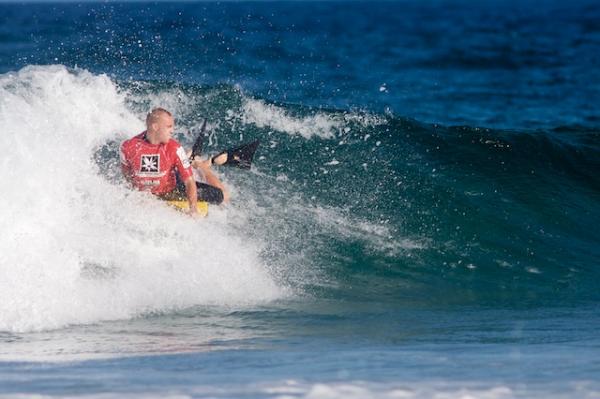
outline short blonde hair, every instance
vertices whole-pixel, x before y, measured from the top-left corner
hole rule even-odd
[[[153,123],[157,122],[159,118],[163,115],[167,115],[172,117],[171,113],[165,109],[160,107],[158,107],[153,109],[147,114],[146,121],[146,125],[149,126]]]

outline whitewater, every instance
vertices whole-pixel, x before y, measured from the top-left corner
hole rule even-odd
[[[0,84],[2,101],[0,119],[5,128],[2,137],[2,147],[12,149],[3,160],[2,186],[5,190],[1,200],[2,218],[1,267],[0,329],[10,331],[44,330],[76,324],[135,317],[202,304],[230,305],[266,301],[285,295],[285,288],[279,287],[269,275],[249,240],[229,234],[225,225],[216,218],[196,222],[160,205],[146,194],[133,192],[122,184],[114,184],[103,177],[102,166],[94,162],[93,151],[109,140],[119,140],[144,129],[139,116],[126,107],[124,96],[107,76],[93,76],[85,71],[69,71],[61,66],[27,68],[16,73],[3,75]],[[97,267],[114,270],[114,277],[103,279],[87,278],[82,271],[86,266],[92,270]]]

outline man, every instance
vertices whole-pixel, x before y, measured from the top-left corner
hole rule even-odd
[[[122,143],[120,150],[122,171],[127,180],[137,189],[150,192],[164,199],[180,199],[187,198],[190,215],[197,214],[197,200],[199,199],[218,204],[228,199],[228,194],[222,184],[210,169],[212,164],[211,160],[203,161],[195,160],[193,166],[199,169],[207,184],[203,183],[196,183],[192,169],[192,165],[183,147],[171,137],[174,129],[174,120],[172,114],[163,108],[155,108],[147,115],[146,122],[147,130]]]

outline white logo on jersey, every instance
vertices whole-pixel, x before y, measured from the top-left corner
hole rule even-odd
[[[179,146],[176,152],[179,158],[183,165],[183,167],[187,169],[188,168],[191,166],[190,162],[187,156],[183,147]]]

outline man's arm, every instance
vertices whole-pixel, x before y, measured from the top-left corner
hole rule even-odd
[[[197,214],[197,189],[195,180],[193,176],[189,176],[184,182],[186,191],[186,195],[188,200],[189,206],[189,215],[193,215]]]
[[[197,215],[197,187],[189,160],[183,148],[179,144],[174,141],[170,143],[170,150],[174,149],[176,154],[175,161],[175,165],[180,177],[184,183],[189,206],[189,215]],[[175,143],[176,147],[175,149],[171,143]]]

